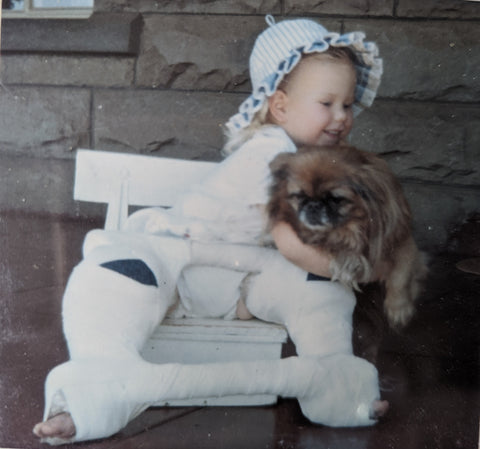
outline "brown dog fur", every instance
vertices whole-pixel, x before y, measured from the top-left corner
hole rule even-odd
[[[414,303],[427,272],[423,254],[418,250],[411,233],[411,213],[400,184],[389,168],[386,162],[374,154],[343,145],[334,147],[302,147],[296,154],[285,153],[276,157],[270,164],[273,180],[270,191],[270,200],[267,207],[270,226],[279,221],[285,221],[290,224],[304,243],[315,246],[333,256],[331,266],[332,278],[358,289],[358,284],[379,281],[385,282],[386,295],[384,305],[387,316],[392,325],[405,325],[414,314]]]

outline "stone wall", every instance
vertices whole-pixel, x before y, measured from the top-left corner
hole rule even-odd
[[[385,72],[378,98],[372,108],[359,116],[351,142],[384,155],[401,179],[415,215],[415,231],[421,246],[435,251],[442,248],[452,227],[480,208],[480,2],[455,0],[279,0],[211,0],[96,0],[94,16],[87,20],[3,20],[2,43],[0,125],[0,210],[15,209],[76,215],[101,214],[104,209],[72,201],[73,166],[76,148],[83,147],[192,159],[218,160],[223,140],[222,124],[234,112],[250,90],[247,60],[256,35],[265,28],[264,14],[271,13],[279,20],[284,17],[309,16],[318,20],[330,30],[340,32],[364,30],[368,39],[377,41],[384,60]]]

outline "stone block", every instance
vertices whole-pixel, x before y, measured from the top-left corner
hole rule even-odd
[[[476,185],[480,184],[480,110],[476,106],[435,103],[405,102],[397,102],[377,100],[371,108],[359,115],[351,135],[351,142],[360,147],[379,153],[387,160],[394,171],[400,177],[445,184]]]
[[[480,77],[477,70],[480,65],[480,28],[475,21],[445,21],[441,20],[429,21],[361,20],[345,19],[345,31],[364,30],[368,40],[376,41],[384,61],[384,74],[379,93],[381,97],[398,98],[410,98],[418,100],[439,100],[467,102],[478,102],[480,98]]]
[[[393,16],[394,4],[394,0],[378,0],[374,1],[364,0],[328,0],[319,2],[315,0],[285,0],[285,13],[290,14],[300,15],[311,14],[354,15],[385,16]]]
[[[7,19],[2,22],[2,51],[55,52],[78,52],[122,54],[127,53],[136,53],[138,46],[138,39],[141,22],[138,14],[99,14],[94,14],[87,20],[65,20],[15,19]]]
[[[439,0],[424,0],[420,1],[416,0],[399,0],[396,10],[396,15],[399,17],[412,17],[435,18],[460,18],[467,19],[480,18],[480,5],[478,1]]]
[[[207,1],[203,0],[181,1],[159,0],[158,1],[146,0],[95,0],[95,11],[136,11],[144,13],[156,12],[165,13],[225,14],[278,14],[281,10],[281,2],[277,0],[267,0],[259,2],[254,0],[213,0]]]
[[[90,122],[90,94],[89,90],[64,88],[40,87],[4,87],[0,92],[0,137],[2,154],[20,155],[29,156],[33,158],[73,158],[72,149],[89,144]]]
[[[73,196],[74,174],[74,160],[36,158],[29,156],[10,156],[2,154],[0,158],[0,201],[0,210],[20,210],[39,213],[58,214],[65,214],[69,216],[94,217],[104,218],[106,214],[106,206],[102,204],[87,203],[74,201]]]
[[[0,197],[0,207],[4,210],[17,210],[42,211],[52,213],[63,213],[67,211],[74,211],[73,200],[73,161],[54,159],[39,159],[29,156],[23,157],[13,157],[2,155],[0,159],[0,188],[3,193]]]
[[[6,55],[2,56],[1,77],[3,84],[27,84],[83,86],[120,87],[133,85],[135,59],[131,57],[101,56],[73,56],[56,55],[20,54],[18,55]]]
[[[208,16],[158,15],[145,17],[144,33],[137,68],[137,85],[142,86],[205,90],[228,90],[250,92],[248,65],[250,53],[257,35],[267,27],[264,17],[230,16]],[[340,21],[328,20],[325,26],[332,30],[340,30]]]
[[[422,249],[434,254],[445,250],[448,237],[455,226],[463,222],[474,212],[479,212],[478,190],[474,188],[466,188],[451,186],[443,186],[421,183],[403,182],[404,191],[412,210],[414,226],[414,235],[418,245]]]
[[[235,113],[244,96],[235,94],[199,92],[145,90],[125,91],[116,91],[102,90],[95,93],[94,100],[95,130],[94,147],[98,149],[147,154],[152,153],[159,156],[189,159],[216,160],[220,158],[219,151],[223,144],[223,125],[229,117]]]

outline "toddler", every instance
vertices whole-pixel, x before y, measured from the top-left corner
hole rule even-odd
[[[73,270],[63,300],[64,328],[71,360],[53,369],[46,381],[45,421],[35,426],[34,433],[51,444],[88,440],[112,435],[149,406],[161,400],[234,394],[270,393],[297,397],[303,412],[311,421],[334,426],[371,425],[386,411],[388,404],[379,397],[377,372],[372,365],[351,355],[351,320],[355,299],[350,289],[328,280],[330,256],[303,244],[288,224],[280,223],[271,230],[270,236],[278,251],[258,248],[265,240],[265,205],[268,201],[269,163],[279,153],[296,151],[298,144],[334,145],[344,140],[351,130],[354,116],[373,102],[380,80],[383,66],[374,43],[364,41],[364,34],[358,32],[341,35],[329,32],[314,21],[302,19],[284,21],[276,24],[271,16],[267,16],[268,27],[257,39],[250,58],[250,70],[253,92],[227,124],[228,140],[223,150],[228,156],[201,185],[192,187],[172,210],[146,209],[131,216],[124,231],[119,233],[91,232],[85,240],[83,261]],[[300,356],[282,360],[205,365],[153,365],[141,359],[139,352],[157,325],[168,313],[174,316],[240,318],[256,317],[285,325]],[[225,257],[219,257],[215,267],[200,265],[209,258],[202,253],[209,244],[195,245],[195,241],[224,240],[234,258],[242,260],[242,254],[262,250],[268,262],[260,274],[248,277],[249,266],[234,270]],[[240,300],[240,290],[248,283],[249,290],[245,300]],[[172,233],[191,237],[182,239],[171,237]],[[181,301],[175,302],[177,288]]]

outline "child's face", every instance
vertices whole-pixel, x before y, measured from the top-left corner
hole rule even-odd
[[[351,130],[353,123],[353,115],[352,106],[356,81],[355,71],[352,65],[345,61],[339,60],[307,58],[296,70],[291,76],[283,91],[278,90],[271,98],[270,105],[271,114],[275,117],[276,123],[283,127],[296,144],[319,145],[331,146],[337,144],[346,137]],[[276,115],[271,111],[275,104],[275,95],[281,97],[283,110],[281,115]]]

